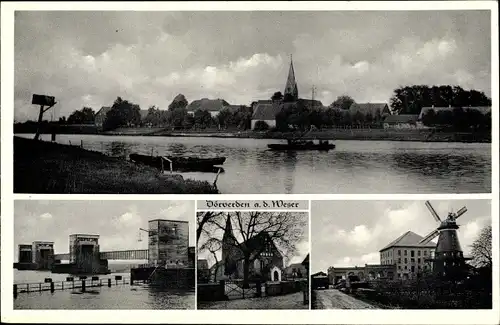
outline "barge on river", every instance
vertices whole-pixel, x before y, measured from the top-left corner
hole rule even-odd
[[[268,144],[268,148],[271,150],[286,151],[292,151],[311,150],[326,151],[335,149],[335,144],[331,144],[328,140],[319,140],[319,143],[314,143],[314,141],[296,140],[288,140],[286,144],[285,143],[279,144]]]

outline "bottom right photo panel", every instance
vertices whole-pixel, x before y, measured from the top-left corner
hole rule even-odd
[[[311,281],[311,309],[492,309],[492,221],[490,200],[429,200],[403,201],[399,200],[383,201],[368,200],[364,201],[311,201],[311,253],[310,257]]]

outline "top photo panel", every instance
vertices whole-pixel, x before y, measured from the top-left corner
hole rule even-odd
[[[159,11],[15,11],[14,52],[14,193],[157,194],[355,194],[492,193],[492,119],[491,12],[487,10],[456,10],[452,11]]]

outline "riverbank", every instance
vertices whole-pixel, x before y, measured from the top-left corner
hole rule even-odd
[[[123,159],[110,157],[98,152],[86,150],[79,147],[14,137],[14,193],[52,193],[56,194],[81,193],[104,194],[215,194],[219,192],[208,182],[185,179],[180,175],[161,175],[156,169],[146,166],[139,166]]]
[[[428,129],[366,129],[333,128],[313,131],[308,133],[307,139],[338,140],[408,141],[417,142],[451,142],[474,143],[491,143],[491,132],[455,132],[442,130]],[[121,128],[111,131],[104,132],[90,126],[72,126],[66,125],[51,129],[46,129],[42,132],[50,134],[53,131],[60,134],[93,134],[115,136],[152,136],[175,137],[203,137],[226,138],[275,139],[286,139],[294,134],[290,132],[265,131],[239,130],[219,130],[215,129],[195,130],[178,130],[174,131],[166,128],[148,128],[144,127],[134,128]],[[23,129],[19,129],[14,133],[34,133],[34,130]]]

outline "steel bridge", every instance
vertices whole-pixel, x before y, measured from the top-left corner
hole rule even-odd
[[[147,248],[142,250],[130,250],[118,251],[100,252],[100,258],[110,260],[148,260],[148,252]],[[55,254],[54,257],[55,260],[69,260],[69,253],[64,253],[60,254]]]

